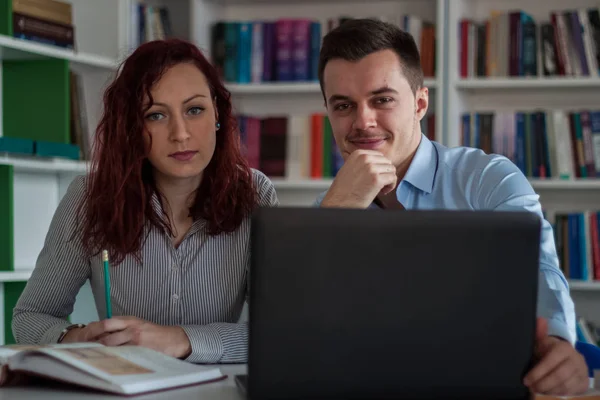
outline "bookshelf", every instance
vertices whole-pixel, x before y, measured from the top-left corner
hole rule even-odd
[[[600,110],[598,91],[600,84],[596,59],[591,61],[582,36],[582,48],[573,43],[573,30],[560,28],[567,17],[574,18],[566,22],[572,29],[572,21],[589,22],[589,14],[567,13],[576,10],[598,9],[598,2],[591,0],[574,0],[566,3],[556,0],[507,0],[503,1],[457,0],[448,8],[447,23],[447,49],[446,132],[444,143],[449,146],[457,146],[473,140],[476,122],[475,115],[479,118],[478,134],[487,135],[491,129],[481,121],[484,114],[493,115],[491,141],[494,152],[506,152],[521,166],[538,194],[549,221],[555,225],[557,216],[567,213],[580,213],[599,210],[600,200],[600,173],[596,177],[582,176],[577,160],[577,153],[573,153],[573,143],[567,143],[577,131],[573,121],[590,120],[593,112]],[[600,319],[597,306],[600,301],[600,281],[570,279],[570,285],[578,316],[598,324]],[[573,67],[570,72],[561,69],[557,57],[552,64],[545,62],[552,54],[549,47],[558,53],[567,51],[569,60],[576,60],[582,68],[578,71]],[[502,136],[520,138],[524,139],[523,156],[519,156],[517,148],[507,148],[502,142]],[[557,26],[558,40],[566,40],[567,47],[552,47],[557,37],[548,33]],[[600,157],[592,142],[583,145],[588,147],[588,156]],[[559,179],[558,175],[570,169],[569,179]],[[549,177],[537,166],[551,167]],[[532,50],[531,32],[536,34],[535,51]],[[516,15],[510,15],[516,11],[522,11],[520,24]],[[585,74],[582,59],[591,66]],[[519,133],[519,121],[524,121],[525,129]],[[528,16],[532,18],[536,29],[531,29]],[[507,129],[514,119],[516,123],[514,130]],[[553,26],[553,14],[559,16]],[[548,153],[539,152],[548,145]],[[588,171],[595,169],[592,162]],[[557,149],[568,149],[564,153]],[[571,279],[570,272],[564,272]],[[527,147],[527,138],[531,147]]]
[[[436,42],[432,49],[435,53],[434,73],[425,77],[425,84],[430,90],[430,105],[427,117],[433,126],[431,136],[442,137],[442,106],[444,87],[442,63],[444,58],[443,40],[445,27],[444,0],[389,0],[368,2],[337,0],[319,2],[294,0],[263,0],[255,1],[233,0],[222,1],[206,0],[196,0],[191,2],[194,23],[191,34],[196,43],[212,56],[215,43],[211,25],[219,21],[232,22],[277,21],[282,18],[305,19],[320,23],[321,37],[329,30],[332,19],[359,17],[378,17],[401,25],[403,16],[410,16],[420,20],[423,26],[427,23],[434,24]],[[226,85],[232,94],[235,110],[244,117],[266,118],[283,116],[290,119],[287,131],[293,137],[292,118],[311,132],[310,120],[298,122],[302,117],[308,119],[315,114],[326,114],[318,81],[314,75],[307,80],[296,81],[269,81],[265,79],[241,83],[226,77]],[[304,168],[301,173],[287,165],[285,173],[272,175],[282,205],[308,206],[312,204],[320,192],[328,187],[332,176],[326,172],[314,176]]]
[[[34,34],[27,22],[12,27],[13,16],[23,11],[13,9],[13,0],[0,0],[0,238],[3,242],[0,249],[0,344],[13,342],[10,324],[13,308],[35,264],[56,207],[74,177],[87,172],[88,163],[71,146],[88,147],[101,112],[102,92],[118,68],[119,61],[129,52],[126,21],[129,2],[120,0],[63,0],[71,6],[68,12],[56,11],[55,5],[46,4],[45,11],[69,19],[73,29],[72,44],[64,37],[50,39],[46,36],[46,42],[17,36]],[[93,297],[89,294],[76,304],[71,320],[86,320],[80,307],[93,304]],[[80,120],[77,134],[72,136],[74,115],[72,106],[75,101],[79,106],[77,115],[86,115]],[[42,24],[57,24],[48,16],[42,17]],[[76,81],[76,92],[71,86]]]
[[[579,88],[596,88],[600,87],[600,79],[593,77],[582,77],[578,78],[564,77],[539,78],[537,77],[526,77],[520,78],[512,77],[510,78],[474,78],[460,79],[456,81],[455,88],[465,91],[468,90],[473,92],[477,91],[505,89],[516,90],[550,90],[554,91],[564,89],[571,90]]]

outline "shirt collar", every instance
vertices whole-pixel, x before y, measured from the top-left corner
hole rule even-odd
[[[409,167],[403,179],[405,181],[424,192],[430,194],[433,189],[437,161],[437,153],[433,143],[422,133],[420,143]],[[399,193],[400,186],[399,184],[397,193]]]
[[[206,226],[206,220],[201,218],[195,220],[184,238],[184,241],[188,237],[194,234],[202,229]],[[158,193],[154,192],[151,199],[151,203],[154,210],[158,215],[162,215],[164,213]]]

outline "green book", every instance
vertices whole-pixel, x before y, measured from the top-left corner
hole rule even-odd
[[[7,137],[70,144],[70,88],[69,61],[59,59],[49,59],[47,60],[4,60],[2,70],[2,100],[3,136]]]
[[[13,0],[0,0],[0,34],[2,35],[13,36],[12,11],[12,4]]]
[[[14,268],[14,237],[13,233],[14,229],[13,196],[13,165],[0,165],[0,253],[0,271],[12,271]]]

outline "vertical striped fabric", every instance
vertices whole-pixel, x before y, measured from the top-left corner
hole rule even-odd
[[[250,261],[250,217],[233,233],[211,237],[204,232],[204,221],[196,221],[178,248],[174,247],[165,231],[152,227],[142,249],[142,263],[137,262],[133,256],[126,257],[122,264],[111,268],[111,295],[113,316],[134,316],[157,324],[181,326],[189,337],[193,350],[187,361],[199,363],[247,362],[247,323],[238,323],[244,305],[247,285],[247,272]],[[17,343],[30,344],[56,343],[61,332],[70,323],[65,319],[71,313],[78,290],[89,278],[100,318],[105,318],[104,288],[101,255],[91,257],[83,252],[80,240],[68,241],[74,229],[75,210],[83,195],[85,177],[78,177],[73,181],[56,211],[33,273],[14,310],[12,326]],[[258,192],[260,206],[279,206],[274,186],[267,177],[259,171],[253,170],[253,179]]]

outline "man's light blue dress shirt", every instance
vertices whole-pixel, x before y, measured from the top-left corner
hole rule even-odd
[[[422,139],[408,171],[396,190],[397,200],[407,209],[436,209],[521,211],[526,210],[538,214],[542,219],[538,304],[538,316],[547,318],[549,335],[559,336],[573,343],[576,339],[576,327],[574,305],[569,293],[568,283],[559,267],[552,226],[543,217],[539,196],[535,192],[527,179],[514,163],[504,156],[496,155],[488,155],[478,149],[465,147],[449,148],[430,140],[422,134]],[[315,205],[319,205],[326,192],[317,197]],[[510,287],[505,294],[510,297]],[[378,207],[372,203],[371,207]]]

